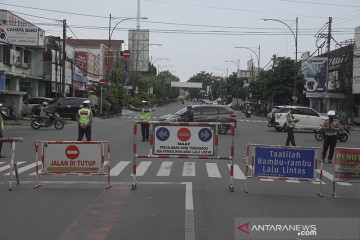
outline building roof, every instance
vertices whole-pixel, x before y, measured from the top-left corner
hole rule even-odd
[[[105,39],[67,39],[66,43],[75,47],[97,47],[103,44],[106,46],[108,45],[109,41]],[[114,48],[120,48],[121,46],[124,42],[123,40],[111,40],[111,47]]]

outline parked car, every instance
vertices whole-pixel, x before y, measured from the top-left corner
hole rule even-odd
[[[64,118],[71,118],[72,120],[76,120],[76,115],[79,109],[83,106],[83,102],[86,100],[90,100],[90,104],[91,108],[90,108],[94,115],[95,117],[95,105],[94,105],[92,100],[87,98],[69,97],[65,97],[67,98],[62,98],[58,100],[54,103],[53,104],[49,104],[47,107],[48,110],[51,110],[55,109],[60,116]]]
[[[193,105],[192,108],[194,115],[194,122],[217,122],[232,123],[237,124],[236,115],[233,110],[223,105]],[[180,115],[184,113],[187,109],[187,107],[185,107],[172,114],[168,114],[160,117],[159,120],[160,121],[177,122],[180,117]],[[229,126],[223,126],[219,128],[219,133],[225,134],[229,130]]]
[[[295,125],[295,129],[302,130],[311,130],[316,131],[327,117],[321,115],[313,109],[308,107],[298,106],[274,106],[272,110],[268,115],[268,127],[274,127],[277,131],[281,131],[286,129],[286,115],[292,107],[295,109],[294,118],[300,121]]]
[[[39,105],[43,102],[48,102],[50,104],[54,102],[54,100],[53,98],[39,97],[33,97],[35,98],[31,98],[24,101],[22,107],[22,116],[30,115],[32,111],[32,109],[35,105]]]

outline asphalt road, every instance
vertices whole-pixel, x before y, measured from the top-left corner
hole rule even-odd
[[[12,191],[8,191],[9,183],[9,157],[0,160],[0,239],[158,239],[179,239],[183,240],[204,239],[210,240],[227,239],[239,239],[239,218],[265,217],[271,222],[276,218],[321,218],[325,221],[330,218],[338,218],[340,226],[343,218],[359,218],[360,185],[356,183],[344,184],[337,184],[338,199],[331,198],[332,188],[332,165],[324,163],[324,182],[322,186],[323,199],[316,195],[320,187],[319,183],[292,181],[277,181],[253,179],[248,180],[248,193],[244,193],[245,181],[244,177],[245,167],[242,159],[246,156],[246,148],[248,144],[284,145],[287,134],[267,127],[266,118],[252,116],[249,120],[241,113],[237,112],[238,126],[235,131],[235,192],[229,192],[229,160],[183,159],[143,159],[138,162],[137,178],[138,186],[136,190],[131,190],[132,175],[133,123],[140,113],[126,111],[125,115],[107,119],[96,119],[93,125],[93,141],[111,141],[111,188],[106,190],[107,176],[60,175],[40,176],[41,188],[33,189],[35,182],[35,155],[34,140],[59,141],[77,140],[77,126],[73,123],[67,124],[63,130],[47,129],[33,130],[28,126],[6,126],[6,137],[24,137],[24,142],[16,144],[16,158],[18,162],[20,185],[15,184]],[[321,147],[322,143],[315,140],[313,132],[294,132],[297,146],[314,147]],[[157,108],[152,114],[152,120],[156,121],[159,116],[173,112],[185,106],[179,102]],[[231,134],[219,135],[219,155],[230,155]],[[359,147],[360,132],[354,131],[346,143],[338,142],[338,146],[353,148]],[[149,142],[139,142],[137,148],[139,153],[149,154]],[[10,144],[4,143],[3,154],[10,156]],[[311,239],[303,236],[296,239]],[[316,239],[332,239],[326,237]]]

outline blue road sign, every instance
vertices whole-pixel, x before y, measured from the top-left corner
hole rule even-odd
[[[199,132],[198,135],[199,139],[204,142],[207,142],[212,139],[212,133],[210,129],[206,128],[202,128]]]
[[[315,151],[310,149],[300,149],[278,148],[267,148],[257,147],[255,151],[254,170],[255,176],[264,176],[284,178],[310,179],[314,178],[315,162]]]
[[[170,133],[168,129],[164,127],[160,127],[156,132],[156,136],[158,140],[159,139],[161,141],[165,141],[170,137]]]

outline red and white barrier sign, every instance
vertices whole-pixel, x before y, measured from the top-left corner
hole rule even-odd
[[[360,182],[360,149],[358,148],[336,148],[335,150],[334,173],[334,182]]]
[[[36,158],[35,162],[36,166],[36,175],[37,179],[36,182],[38,182],[38,174],[93,174],[108,175],[108,189],[110,186],[110,143],[103,141],[90,141],[86,142],[76,141],[37,141],[35,144]],[[104,170],[105,162],[105,145],[107,145],[107,163],[108,170],[106,174]],[[41,170],[37,164],[40,154],[41,160]]]
[[[43,165],[43,171],[46,173],[104,173],[104,156],[103,145],[94,143],[92,144],[75,143],[57,142],[48,142],[43,149],[42,161]]]

